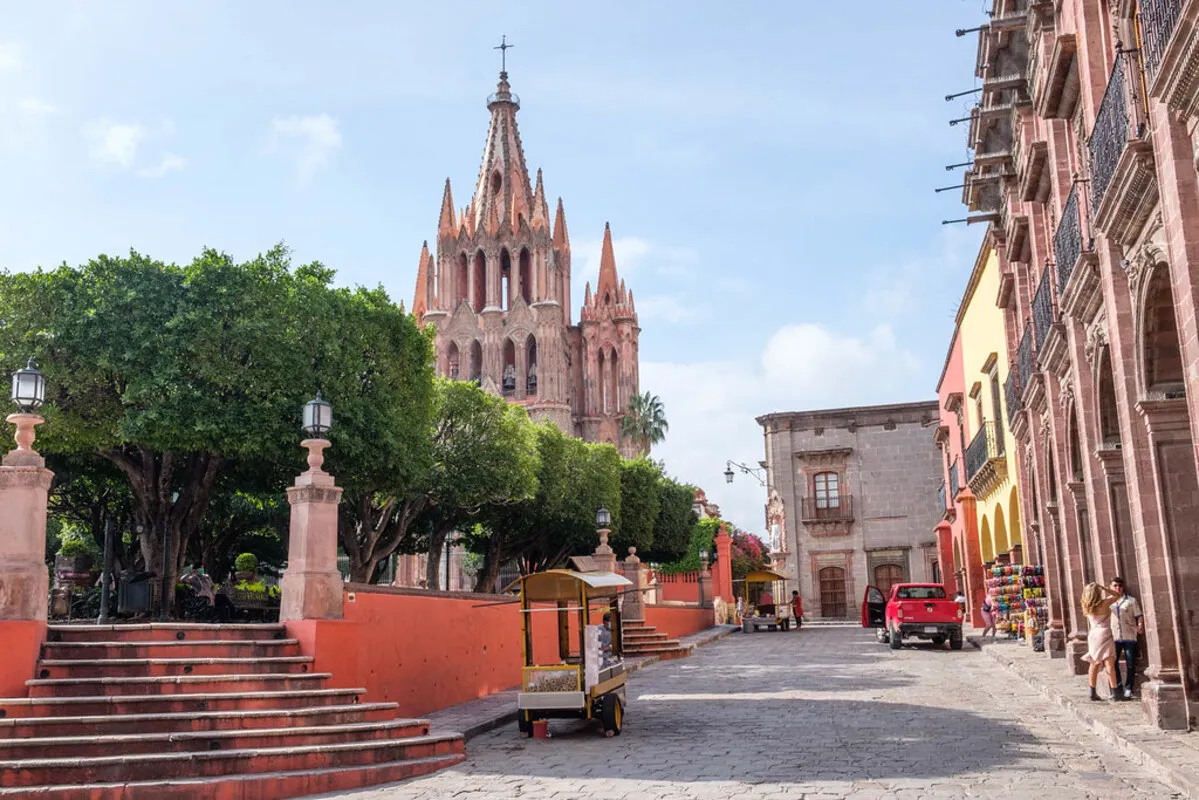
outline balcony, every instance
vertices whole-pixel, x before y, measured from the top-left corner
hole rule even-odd
[[[975,496],[982,499],[1006,478],[1006,464],[1002,444],[998,443],[993,422],[984,422],[967,448],[965,456],[968,483]]]
[[[1072,273],[1083,251],[1082,229],[1078,195],[1078,186],[1076,182],[1072,187],[1062,211],[1062,215],[1053,239],[1053,249],[1057,267],[1057,284],[1059,293],[1063,292],[1068,285]]]
[[[1024,154],[1023,162],[1017,165],[1020,197],[1024,201],[1044,200],[1048,192],[1049,183],[1046,179],[1045,167],[1048,162],[1048,144],[1042,140],[1032,142],[1028,145]]]
[[[806,497],[801,499],[801,521],[810,534],[818,536],[843,535],[848,533],[854,518],[853,495],[841,495],[824,498]]]
[[[1138,6],[1141,31],[1141,49],[1143,53],[1147,81],[1150,86],[1156,81],[1168,46],[1180,19],[1184,0],[1138,0]]]
[[[1017,370],[1011,369],[1003,389],[1005,399],[1009,428],[1014,428],[1017,417],[1022,410],[1019,377]]]
[[[1051,54],[1046,63],[1045,74],[1037,82],[1036,91],[1037,99],[1036,108],[1039,116],[1049,119],[1068,119],[1073,115],[1079,96],[1079,78],[1076,60],[1077,44],[1074,34],[1061,34],[1054,40]]]
[[[1139,232],[1157,204],[1158,194],[1152,145],[1148,138],[1148,120],[1135,53],[1118,54],[1088,142],[1091,175],[1090,188],[1093,226],[1127,247],[1133,244],[1132,238]]]
[[[1056,321],[1056,315],[1053,302],[1051,281],[1050,276],[1051,272],[1047,265],[1042,273],[1042,277],[1034,296],[1032,307],[1034,342],[1035,347],[1038,353],[1041,351],[1050,330]]]
[[[937,491],[937,509],[938,515],[942,518],[944,518],[948,509],[946,498],[946,485],[943,480]]]
[[[1027,323],[1018,346],[1016,363],[1017,381],[1022,393],[1031,383],[1034,372],[1033,348],[1031,323]]]
[[[955,502],[960,489],[960,472],[958,459],[954,459],[949,470],[949,483],[950,503]]]

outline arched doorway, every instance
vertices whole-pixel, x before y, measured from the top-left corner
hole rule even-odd
[[[873,585],[880,589],[885,597],[889,597],[892,586],[897,583],[901,583],[905,582],[904,570],[902,566],[898,564],[888,563],[875,566],[874,571],[874,578]],[[935,578],[933,582],[939,582]]]
[[[826,567],[819,570],[820,595],[821,603],[821,616],[828,618],[842,618],[846,616],[847,611],[845,569],[838,567]]]
[[[995,554],[997,558],[1008,555],[1010,551],[1010,545],[1005,516],[1002,505],[996,505],[994,513],[994,526],[992,532],[994,543]]]
[[[994,561],[996,554],[994,548],[994,544],[989,520],[986,516],[982,516],[979,526],[980,548],[981,557],[984,563]]]
[[[505,338],[503,348],[503,366],[501,376],[501,382],[502,392],[505,397],[509,397],[515,394],[516,386],[515,347],[511,339]]]

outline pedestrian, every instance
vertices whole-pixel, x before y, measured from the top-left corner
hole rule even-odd
[[[802,626],[803,618],[803,609],[802,598],[797,590],[793,590],[791,600],[791,604],[793,615],[797,629]]]
[[[958,604],[962,612],[964,617],[966,613],[966,598],[960,589],[954,598],[954,602]]]
[[[737,597],[736,604],[736,611],[737,623],[739,624],[744,615],[744,599],[741,597]]]
[[[1130,699],[1133,694],[1138,654],[1138,636],[1144,633],[1143,616],[1137,600],[1126,592],[1123,578],[1116,576],[1110,583],[1110,588],[1117,598],[1111,606],[1111,626],[1114,638],[1116,667],[1118,672],[1121,659],[1124,661],[1125,671],[1121,685],[1124,699]]]
[[[1088,676],[1090,691],[1090,700],[1097,702],[1100,698],[1097,693],[1097,679],[1101,670],[1106,671],[1112,692],[1112,700],[1123,700],[1124,696],[1119,690],[1115,661],[1116,654],[1111,625],[1111,606],[1118,597],[1112,590],[1100,584],[1092,582],[1084,588],[1081,599],[1082,609],[1089,619],[1090,627],[1087,640],[1088,649],[1082,658],[1090,664]]]
[[[989,595],[984,598],[981,608],[981,613],[984,623],[984,628],[981,636],[985,639],[988,630],[991,632],[992,640],[996,640],[996,625],[998,614],[992,600]]]

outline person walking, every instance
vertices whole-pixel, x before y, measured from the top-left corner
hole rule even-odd
[[[1130,699],[1133,693],[1138,655],[1138,636],[1144,633],[1143,617],[1138,601],[1126,592],[1123,579],[1115,576],[1110,583],[1110,589],[1117,596],[1111,607],[1111,626],[1114,640],[1116,668],[1118,674],[1120,661],[1124,661],[1125,669],[1123,680],[1119,685],[1122,689],[1124,699]]]
[[[984,623],[984,627],[981,636],[984,640],[990,630],[993,642],[996,638],[997,628],[996,626],[998,614],[992,600],[989,595],[984,597],[981,607],[981,613]]]
[[[1115,663],[1116,654],[1111,625],[1111,607],[1118,597],[1112,590],[1093,581],[1084,588],[1081,598],[1081,606],[1089,621],[1090,627],[1087,640],[1088,648],[1082,659],[1090,664],[1088,675],[1090,690],[1090,701],[1100,701],[1097,691],[1097,679],[1101,670],[1106,671],[1112,692],[1111,700],[1123,700],[1124,696],[1120,690]]]
[[[791,601],[792,612],[796,628],[802,627],[803,619],[803,608],[802,599],[798,591],[793,589]]]

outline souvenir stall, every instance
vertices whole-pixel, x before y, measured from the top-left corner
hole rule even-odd
[[[1039,636],[1047,625],[1048,610],[1045,589],[1044,571],[1042,565],[1027,565],[1022,568],[1024,623],[1023,637],[1038,650],[1043,649],[1043,643],[1040,647],[1036,646],[1044,640]]]
[[[1003,634],[1010,638],[1019,638],[1023,627],[1024,593],[1023,571],[1020,565],[1000,565],[996,564],[989,569],[986,581],[988,597],[997,619],[996,627],[998,634]]]

